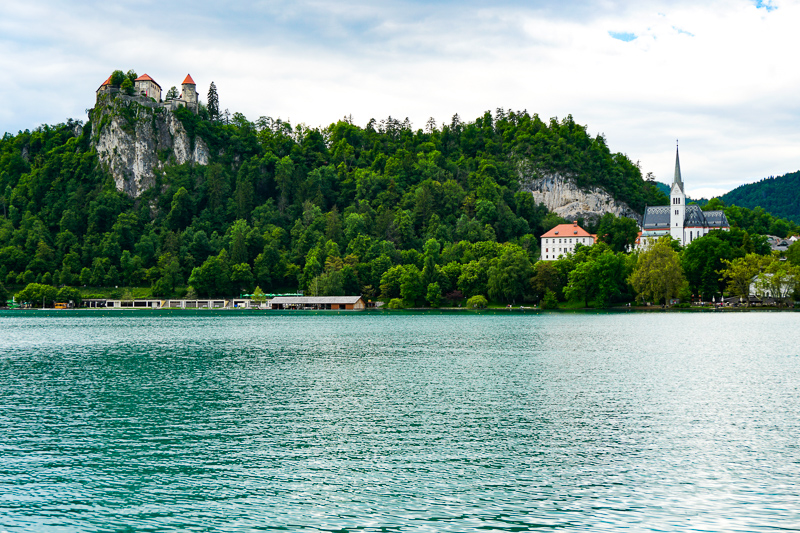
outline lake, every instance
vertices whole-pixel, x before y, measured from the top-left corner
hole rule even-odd
[[[316,531],[414,532],[455,531],[772,531],[800,528],[800,314],[789,312],[698,313],[382,313],[99,311],[76,312],[0,311],[0,531]]]

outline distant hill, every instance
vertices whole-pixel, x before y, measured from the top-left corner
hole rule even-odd
[[[670,193],[671,186],[660,182],[654,182],[658,189],[658,190],[662,192],[669,197]],[[687,196],[686,199],[686,203],[688,204],[693,202],[702,207],[708,203],[708,199],[703,198],[699,199],[693,199]]]
[[[786,218],[800,224],[800,170],[780,176],[765,178],[757,182],[740,186],[720,197],[728,205],[735,205],[752,209],[759,206],[776,217]]]

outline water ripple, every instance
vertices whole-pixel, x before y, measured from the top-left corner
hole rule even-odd
[[[302,313],[248,314],[155,312],[47,314],[8,312],[0,317],[0,531],[403,531],[767,531],[800,528],[797,481],[800,477],[798,321],[794,313],[702,314],[348,314]]]

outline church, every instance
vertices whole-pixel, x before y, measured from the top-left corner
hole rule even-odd
[[[686,197],[681,174],[678,150],[676,147],[676,158],[674,179],[670,191],[670,205],[647,207],[643,217],[640,245],[644,246],[649,240],[669,235],[680,242],[684,246],[714,230],[729,230],[730,226],[724,212],[720,210],[710,211],[704,211],[697,205],[686,205]]]

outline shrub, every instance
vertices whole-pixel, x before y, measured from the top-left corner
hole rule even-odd
[[[466,308],[486,308],[488,304],[487,300],[484,296],[480,295],[476,295],[468,299],[466,303]]]
[[[404,309],[405,307],[404,301],[400,298],[395,298],[391,299],[387,306],[390,309]]]
[[[558,308],[558,304],[556,296],[553,291],[548,289],[540,302],[541,309],[554,309]]]

